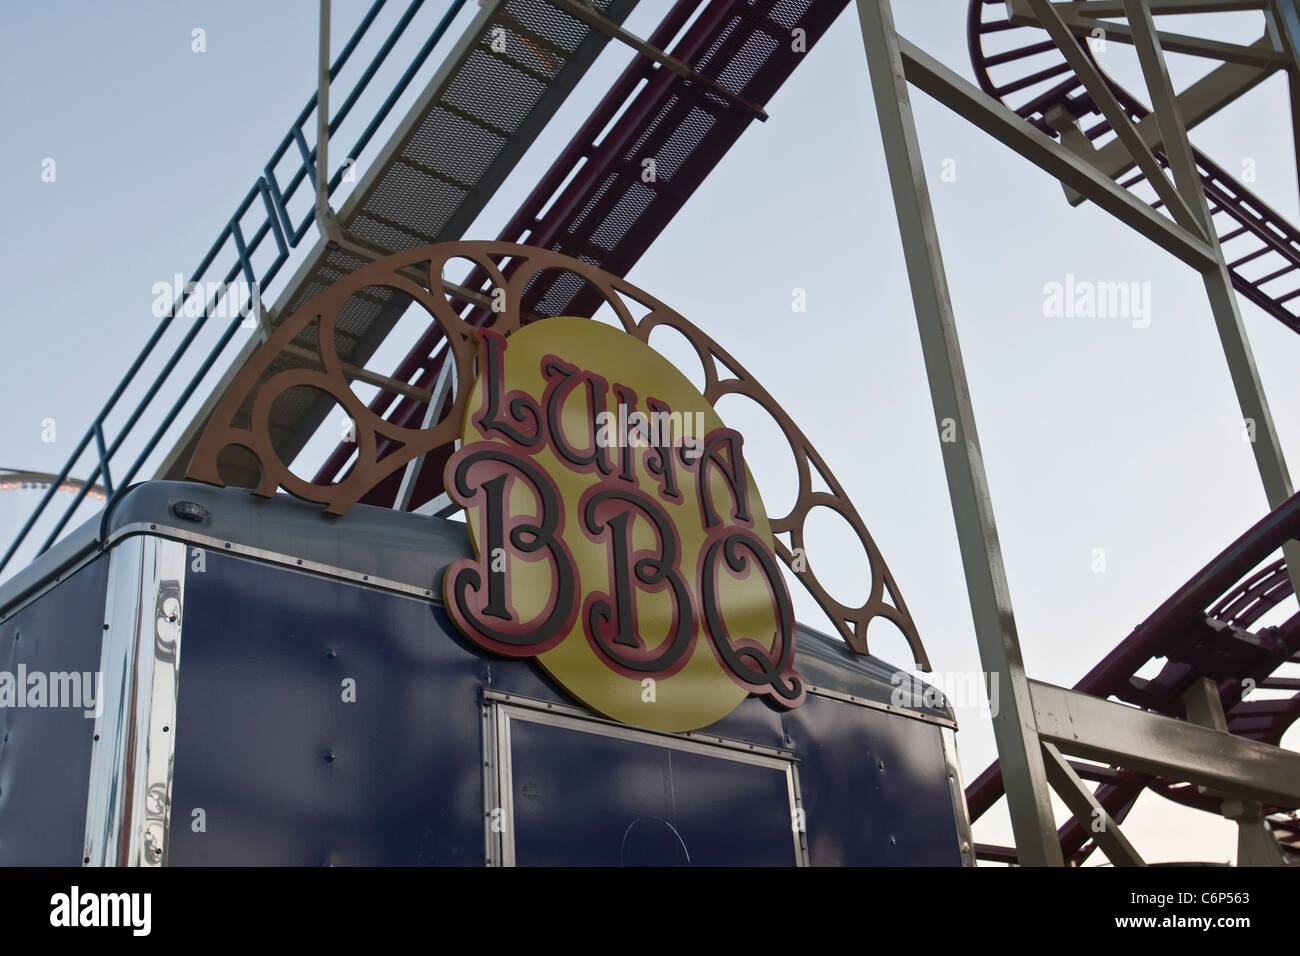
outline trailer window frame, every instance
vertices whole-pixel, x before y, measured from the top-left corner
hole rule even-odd
[[[784,773],[791,824],[791,835],[795,867],[809,866],[806,828],[793,825],[804,809],[798,771],[799,756],[791,751],[698,732],[675,734],[634,727],[598,717],[574,707],[484,688],[480,702],[483,733],[483,773],[485,860],[488,866],[515,866],[515,824],[513,808],[513,778],[511,758],[511,726],[514,721],[544,725],[755,766]]]

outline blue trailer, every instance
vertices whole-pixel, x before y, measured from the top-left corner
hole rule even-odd
[[[448,565],[472,553],[464,522],[362,505],[337,518],[281,493],[268,499],[194,483],[155,481],[135,486],[0,588],[0,658],[12,692],[0,718],[0,865],[972,865],[973,850],[954,746],[954,715],[942,698],[905,686],[907,702],[941,700],[939,706],[898,707],[899,671],[820,633],[798,626],[796,666],[808,689],[803,706],[785,711],[753,696],[715,724],[687,733],[657,732],[610,720],[575,702],[535,661],[495,656],[463,638],[444,609],[440,581]]]

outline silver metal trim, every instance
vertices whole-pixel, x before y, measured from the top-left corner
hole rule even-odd
[[[741,753],[762,755],[778,760],[799,761],[799,756],[792,750],[767,746],[695,731],[678,733],[637,728],[607,718],[596,716],[582,708],[571,705],[546,701],[484,687],[482,691],[483,699],[511,704],[519,707],[563,715],[594,724],[599,724],[622,731],[633,731],[640,734],[677,740],[698,742],[710,748],[719,747],[735,750]]]
[[[501,866],[516,866],[515,852],[511,750],[511,721],[517,720],[574,730],[782,771],[786,778],[795,866],[809,866],[806,829],[794,825],[797,812],[803,809],[797,756],[792,752],[710,735],[669,733],[638,728],[595,717],[579,709],[484,688],[482,706],[485,712],[485,760],[487,775],[493,778],[494,793],[485,795],[485,804],[494,799],[501,810],[502,831],[493,834],[490,819],[492,807],[487,807],[488,819],[485,824],[489,849],[489,865],[493,865],[493,845]],[[495,747],[488,752],[487,729],[490,724]]]
[[[500,865],[506,867],[516,867],[516,859],[514,833],[512,747],[510,737],[510,722],[509,705],[493,701],[489,704],[493,711],[497,749],[495,764],[497,775],[496,785],[498,804],[501,811],[501,829],[498,835]]]
[[[838,701],[857,705],[934,724],[955,730],[957,726],[956,720],[896,706],[830,689],[812,685],[807,685],[807,693]]]
[[[124,796],[121,774],[127,760],[125,750],[131,704],[132,653],[141,615],[141,584],[144,546],[150,539],[137,537],[126,541],[110,553],[100,663],[101,682],[100,712],[95,721],[87,800],[83,860],[85,865],[104,866],[116,863]]]
[[[956,735],[954,730],[946,728],[941,730],[941,739],[950,791],[956,822],[959,849],[963,867],[973,867],[977,865],[971,826],[957,750]]]
[[[177,542],[145,536],[128,539],[111,552],[101,655],[102,709],[97,717],[88,786],[83,864],[97,866],[166,866],[176,729],[176,705],[188,548]]]
[[[807,841],[807,821],[803,802],[797,762],[792,761],[788,764],[787,785],[791,811],[791,826],[793,839],[795,844],[796,866],[805,867],[811,866]]]
[[[443,604],[440,592],[336,566],[299,558],[288,554],[250,546],[196,533],[190,530],[152,522],[137,522],[122,527],[112,534],[105,543],[106,549],[124,537],[132,535],[153,535],[199,547],[218,553],[236,554],[299,571],[312,572],[344,580],[365,587],[416,597],[439,605]]]
[[[495,708],[490,701],[484,700],[480,702],[483,742],[483,783],[484,805],[485,865],[491,867],[502,866],[502,853],[500,831],[494,828],[494,814],[500,807],[497,767],[498,757],[497,729]]]

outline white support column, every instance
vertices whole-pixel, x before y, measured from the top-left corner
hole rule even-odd
[[[900,50],[889,0],[856,0],[936,418],[954,420],[957,441],[940,442],[984,671],[999,675],[1001,694],[993,723],[1019,860],[1024,865],[1063,865],[1043,759],[1025,673],[971,403]]]
[[[1204,189],[1170,78],[1148,0],[1123,0],[1168,162],[1178,190],[1202,225],[1215,256],[1215,264],[1201,273],[1246,427],[1252,435],[1251,445],[1270,508],[1276,509],[1294,493],[1279,436],[1276,430],[1240,312],[1223,251],[1215,231]],[[1293,541],[1282,546],[1294,590],[1300,595],[1300,545]]]
[[[1146,865],[1139,853],[1125,837],[1117,823],[1054,745],[1046,742],[1042,745],[1049,781],[1057,793],[1070,809],[1080,826],[1091,833],[1096,844],[1114,865],[1140,867]]]

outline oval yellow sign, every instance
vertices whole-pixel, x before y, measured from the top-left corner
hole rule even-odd
[[[728,428],[685,376],[648,345],[617,329],[589,319],[562,317],[532,323],[506,339],[490,330],[479,331],[478,374],[467,403],[460,447],[445,466],[445,488],[465,510],[476,557],[453,563],[443,580],[446,608],[460,630],[479,646],[510,657],[534,657],[569,692],[595,710],[620,721],[656,730],[685,731],[713,724],[753,693],[790,708],[804,699],[804,684],[794,670],[794,621],[790,598],[772,547],[772,532],[756,486],[746,466],[741,436]]]

